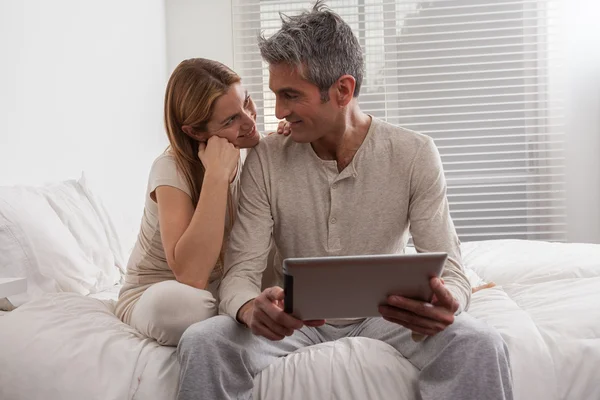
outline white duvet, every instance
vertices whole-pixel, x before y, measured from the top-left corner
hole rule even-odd
[[[485,280],[496,282],[500,286],[475,293],[469,313],[497,328],[509,346],[514,379],[516,399],[600,400],[600,245],[562,244],[507,240],[463,244],[463,257],[474,281],[479,276]],[[113,292],[87,297],[75,294],[54,294],[24,305],[0,318],[0,400],[156,399],[174,399],[177,385],[178,365],[173,348],[160,346],[119,321],[113,314],[116,287]],[[310,347],[279,360],[255,378],[255,399],[417,399],[417,370],[388,345],[366,338],[352,338]]]

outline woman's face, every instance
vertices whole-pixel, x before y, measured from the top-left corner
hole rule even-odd
[[[208,138],[215,135],[226,139],[237,147],[242,148],[250,148],[256,146],[261,138],[256,128],[256,109],[254,103],[246,91],[242,87],[240,83],[236,83],[231,86],[227,92],[216,100],[212,117],[207,124],[207,128]]]

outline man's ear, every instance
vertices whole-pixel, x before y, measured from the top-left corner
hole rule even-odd
[[[335,89],[336,100],[339,106],[344,106],[348,105],[353,98],[356,85],[356,81],[354,77],[350,75],[344,75],[338,79],[335,85]]]

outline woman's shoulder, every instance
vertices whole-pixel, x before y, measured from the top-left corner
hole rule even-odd
[[[191,196],[190,188],[181,172],[178,169],[175,155],[168,149],[156,157],[150,170],[149,177],[149,185],[148,190],[152,197],[152,195],[158,186],[169,186],[177,188],[181,190],[185,193]]]
[[[151,171],[158,170],[167,169],[172,170],[176,169],[177,164],[176,159],[174,155],[170,149],[167,149],[156,157],[153,162],[151,166]]]

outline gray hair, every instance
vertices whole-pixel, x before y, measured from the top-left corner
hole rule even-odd
[[[297,67],[305,79],[317,86],[321,93],[321,98],[323,102],[329,101],[328,90],[341,76],[348,74],[355,78],[356,84],[353,96],[358,97],[362,82],[364,70],[362,50],[358,41],[350,27],[340,16],[329,9],[319,0],[315,4],[311,11],[306,11],[296,16],[286,16],[280,13],[282,28],[268,39],[261,34],[258,39],[261,55],[265,61],[271,65],[283,63]]]

